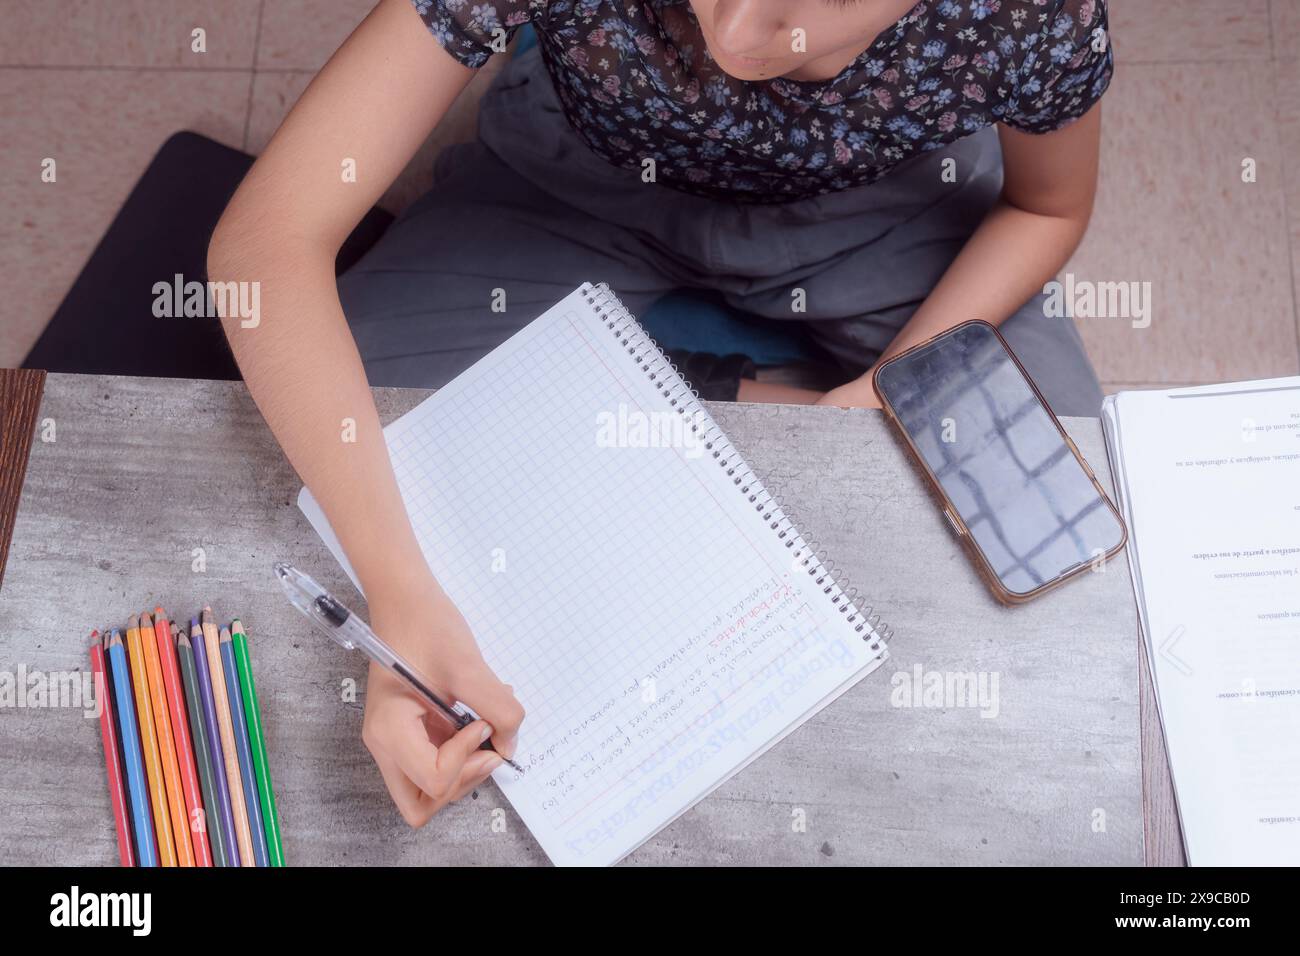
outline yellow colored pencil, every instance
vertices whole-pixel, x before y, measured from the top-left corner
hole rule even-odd
[[[211,607],[204,606],[200,619],[213,690],[214,703],[220,735],[241,866],[255,866],[254,850],[239,764],[232,718],[226,687],[226,679],[219,647],[219,635]]]
[[[162,672],[162,667],[152,618],[148,612],[140,614],[140,634],[150,699],[153,713],[178,866],[195,867],[195,860],[177,755]]]
[[[154,823],[160,865],[174,867],[178,864],[170,820],[160,751],[156,735],[155,720],[148,687],[148,680],[138,616],[131,615],[129,622],[126,639],[143,756]]]

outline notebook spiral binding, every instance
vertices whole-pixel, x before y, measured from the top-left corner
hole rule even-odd
[[[692,432],[703,430],[704,448],[727,474],[792,553],[792,566],[805,569],[858,634],[868,641],[871,650],[880,650],[893,637],[893,630],[870,605],[862,606],[860,592],[817,544],[805,540],[786,513],[779,496],[772,495],[748,466],[704,407],[695,390],[655,341],[605,283],[583,285],[583,296],[602,321],[680,415],[690,418]]]

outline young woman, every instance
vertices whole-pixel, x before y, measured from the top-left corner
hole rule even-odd
[[[1071,321],[1045,316],[1040,293],[1082,238],[1091,210],[1097,171],[1101,97],[1113,72],[1103,0],[383,0],[316,77],[243,183],[217,229],[210,252],[210,277],[261,281],[263,320],[255,330],[225,323],[248,386],[288,456],[329,517],[364,587],[375,629],[486,718],[447,740],[424,726],[422,706],[383,671],[371,669],[363,736],[403,817],[415,827],[481,781],[500,759],[476,748],[485,733],[510,755],[524,710],[486,665],[465,622],[429,573],[405,515],[366,383],[439,386],[585,280],[606,281],[635,313],[675,287],[712,289],[743,313],[798,322],[846,369],[846,383],[825,395],[775,394],[848,406],[875,406],[868,373],[878,361],[971,317],[997,322],[1058,413],[1096,415],[1101,393]],[[479,67],[525,22],[536,28],[539,48],[511,62],[480,104],[478,141],[442,152],[431,191],[407,211],[359,265],[335,284],[333,262],[342,240],[402,169]],[[744,400],[773,397],[755,382],[730,382]],[[346,419],[356,422],[356,442],[338,440]]]

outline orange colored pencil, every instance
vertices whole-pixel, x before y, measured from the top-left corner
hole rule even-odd
[[[176,752],[181,786],[187,817],[187,828],[193,847],[194,865],[208,867],[214,865],[206,828],[206,819],[199,782],[181,677],[170,625],[163,608],[156,606],[154,624],[156,641]]]
[[[156,725],[148,684],[147,672],[138,616],[131,615],[127,632],[127,646],[137,713],[142,752],[146,773],[160,866],[177,866],[177,854],[171,827],[161,755],[156,733]]]
[[[148,612],[140,614],[140,633],[150,696],[155,722],[159,750],[178,866],[194,867],[195,860],[173,731],[153,620]]]
[[[214,702],[221,741],[240,862],[241,866],[256,866],[247,806],[245,801],[232,718],[226,687],[227,683],[219,646],[219,635],[212,610],[206,605],[202,611],[200,620],[213,691]]]

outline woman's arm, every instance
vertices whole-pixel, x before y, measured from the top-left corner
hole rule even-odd
[[[1069,258],[1084,235],[1092,211],[1097,178],[1102,108],[1098,104],[1074,123],[1051,133],[1034,135],[999,126],[1004,168],[1004,183],[1000,197],[929,296],[881,356],[880,362],[961,322],[977,318],[999,325],[1048,283]],[[819,403],[842,406],[879,407],[869,373],[826,394]]]
[[[375,630],[414,658],[447,691],[470,704],[494,727],[497,748],[510,753],[523,710],[485,665],[464,622],[433,579],[406,515],[360,358],[336,293],[334,262],[341,243],[400,172],[474,73],[441,50],[407,0],[382,0],[311,83],[237,191],[216,230],[208,253],[211,280],[260,282],[262,316],[257,327],[245,328],[236,316],[222,322],[252,396],[292,464],[324,510],[363,586]],[[435,751],[421,727],[422,708],[385,672],[372,668],[368,689],[365,738],[404,817],[415,826],[483,777],[492,756],[458,744]],[[462,732],[477,748],[479,725]]]

